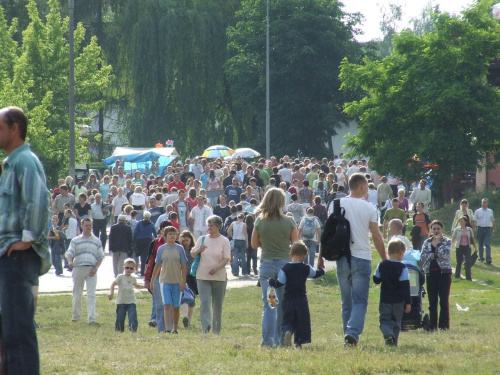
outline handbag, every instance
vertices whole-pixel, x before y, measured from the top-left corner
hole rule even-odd
[[[186,304],[194,302],[195,298],[193,291],[186,285],[186,289],[181,293],[181,305],[184,304]]]
[[[191,266],[190,275],[194,277],[196,277],[197,269],[198,269],[201,258],[201,253],[195,257],[195,258]],[[202,236],[202,240],[201,245],[203,246],[205,239],[206,236]]]

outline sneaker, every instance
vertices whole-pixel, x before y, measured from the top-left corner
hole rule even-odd
[[[392,346],[396,346],[396,342],[395,337],[391,334],[386,334],[385,336],[384,334],[385,345]]]
[[[150,326],[148,327],[156,328],[157,326],[157,325],[156,321],[152,320],[150,321],[149,321],[148,325]]]
[[[259,279],[256,285],[257,287],[261,287],[261,284]]]
[[[350,335],[346,335],[344,338],[344,347],[357,347],[358,342],[351,336]]]
[[[99,327],[100,325],[98,322],[94,321],[90,322],[89,321],[89,326],[92,326]]]
[[[291,343],[292,337],[292,333],[289,331],[288,330],[285,334],[283,345],[285,347],[291,347],[292,341]]]
[[[173,334],[178,334],[179,333],[176,329],[175,331],[170,332]]]
[[[186,317],[184,317],[182,321],[184,327],[187,328],[188,328],[189,324],[189,319]]]
[[[491,259],[490,261],[485,262],[488,264],[492,264],[492,263]]]
[[[252,271],[254,271],[254,275],[257,276],[258,275],[258,271],[256,268]]]

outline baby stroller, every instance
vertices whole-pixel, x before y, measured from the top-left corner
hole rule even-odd
[[[430,323],[428,314],[424,314],[422,307],[422,303],[425,292],[423,286],[425,282],[425,277],[421,271],[415,266],[411,264],[406,264],[408,270],[410,282],[411,306],[411,312],[408,314],[404,313],[401,324],[401,330],[405,331],[423,328],[428,332]]]

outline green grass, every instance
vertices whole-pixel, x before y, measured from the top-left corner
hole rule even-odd
[[[260,347],[261,327],[261,304],[260,289],[255,287],[227,290],[223,312],[223,325],[221,335],[202,334],[198,317],[199,311],[196,306],[192,329],[180,328],[180,335],[161,335],[147,325],[151,308],[151,299],[148,293],[138,294],[139,329],[137,333],[114,333],[115,305],[104,295],[98,295],[97,312],[101,328],[90,327],[83,322],[71,324],[71,295],[40,296],[37,317],[42,374],[286,374],[495,374],[500,366],[500,326],[498,322],[500,274],[498,267],[478,263],[472,269],[473,282],[453,279],[450,298],[451,330],[444,332],[427,333],[423,329],[401,333],[399,348],[385,348],[378,326],[378,308],[379,286],[372,286],[364,331],[358,349],[344,349],[342,345],[342,327],[340,313],[340,294],[334,272],[327,273],[324,278],[307,283],[312,322],[312,343],[304,346],[302,350],[290,349],[268,349]],[[433,212],[432,217],[453,215],[455,207],[448,211]],[[500,264],[499,247],[494,247],[492,259]],[[469,308],[468,312],[461,312],[455,307],[456,303]],[[429,306],[424,299],[424,311]],[[376,257],[373,266],[379,261]]]

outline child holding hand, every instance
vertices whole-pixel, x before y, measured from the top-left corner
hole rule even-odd
[[[117,306],[116,313],[115,331],[124,332],[125,317],[128,313],[129,325],[129,330],[133,332],[137,332],[138,324],[136,306],[136,299],[134,291],[134,288],[139,289],[145,288],[144,286],[138,285],[136,276],[132,273],[136,270],[136,263],[134,259],[129,258],[124,261],[123,274],[118,275],[111,285],[110,293],[108,295],[109,300],[113,299],[115,286],[118,286],[118,293],[116,301]]]
[[[405,253],[406,249],[404,242],[399,239],[392,239],[388,245],[388,251],[389,259],[383,261],[379,263],[373,276],[373,280],[375,284],[381,284],[379,311],[380,330],[382,331],[386,346],[397,346],[403,313],[409,313],[411,310],[411,301],[409,275],[406,265],[401,262]]]
[[[269,279],[269,285],[277,288],[285,285],[285,289],[283,301],[283,316],[282,327],[285,334],[283,346],[287,347],[291,346],[291,342],[292,334],[294,337],[294,343],[296,347],[301,347],[301,344],[311,343],[311,326],[309,308],[306,293],[306,282],[307,278],[317,278],[324,275],[324,270],[320,269],[314,270],[310,265],[303,263],[308,255],[308,247],[301,241],[297,241],[292,246],[290,252],[291,262],[287,263],[279,272],[277,280]]]

